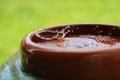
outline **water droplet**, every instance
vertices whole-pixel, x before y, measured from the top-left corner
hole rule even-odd
[[[93,29],[96,30],[99,26],[98,25]]]
[[[109,36],[113,35],[112,34],[111,31],[108,35]]]
[[[99,33],[97,34],[103,33],[103,31],[101,30],[97,32]]]
[[[115,30],[115,28],[112,28],[112,30]]]
[[[79,30],[79,27],[77,27],[77,30]]]

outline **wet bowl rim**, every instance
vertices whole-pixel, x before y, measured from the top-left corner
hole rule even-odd
[[[21,46],[25,47],[27,50],[27,46],[29,46],[29,49],[33,49],[37,51],[48,52],[54,52],[58,53],[56,52],[70,53],[97,53],[95,52],[100,53],[105,53],[106,52],[113,53],[113,51],[118,52],[120,52],[120,47],[113,47],[103,48],[91,49],[83,50],[79,49],[81,50],[75,50],[77,49],[74,50],[70,49],[72,50],[68,49],[55,49],[45,48],[39,45],[38,45],[30,40],[32,36],[35,32],[37,30],[33,31],[27,34],[23,39],[21,43]],[[38,28],[39,31],[44,29],[48,29],[60,27],[68,26],[69,25],[69,26],[78,25],[93,25],[98,26],[102,25],[107,26],[120,27],[120,25],[119,24],[115,24],[103,23],[73,23],[71,24],[61,24],[47,27],[39,29]],[[31,43],[26,43],[29,42]]]

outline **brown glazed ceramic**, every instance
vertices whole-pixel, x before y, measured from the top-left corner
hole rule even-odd
[[[119,25],[105,24],[94,24],[90,23],[92,24],[68,24],[55,26],[47,28],[34,31],[30,33],[22,40],[21,47],[21,59],[23,70],[29,73],[31,73],[47,80],[120,80],[120,27]]]

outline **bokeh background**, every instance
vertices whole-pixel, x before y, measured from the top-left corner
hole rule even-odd
[[[120,24],[120,0],[0,0],[0,65],[6,61],[7,59],[18,51],[19,51],[20,43],[23,37],[28,33],[36,29],[45,27],[59,24],[74,23],[83,23],[90,22],[105,23],[116,24]]]

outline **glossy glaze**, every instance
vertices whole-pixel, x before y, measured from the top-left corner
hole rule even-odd
[[[21,60],[24,71],[28,72],[48,80],[113,80],[120,79],[120,44],[119,46],[120,38],[120,32],[119,25],[101,24],[69,24],[65,25],[61,25],[48,28],[35,31],[34,31],[30,33],[22,40],[21,47]],[[58,38],[55,37],[59,35],[55,33],[51,34],[50,32],[44,32],[44,30],[60,31],[66,27],[66,26],[70,26],[69,27],[66,31],[71,30],[62,38],[56,39]],[[44,38],[52,37],[54,39],[49,40],[49,39],[46,40],[37,36],[36,33],[41,31],[40,35],[45,36]],[[81,43],[83,46],[83,43],[87,43],[87,47],[85,46],[81,47]],[[97,46],[93,46],[95,45],[93,43],[97,44]],[[58,34],[61,35],[63,34]]]

